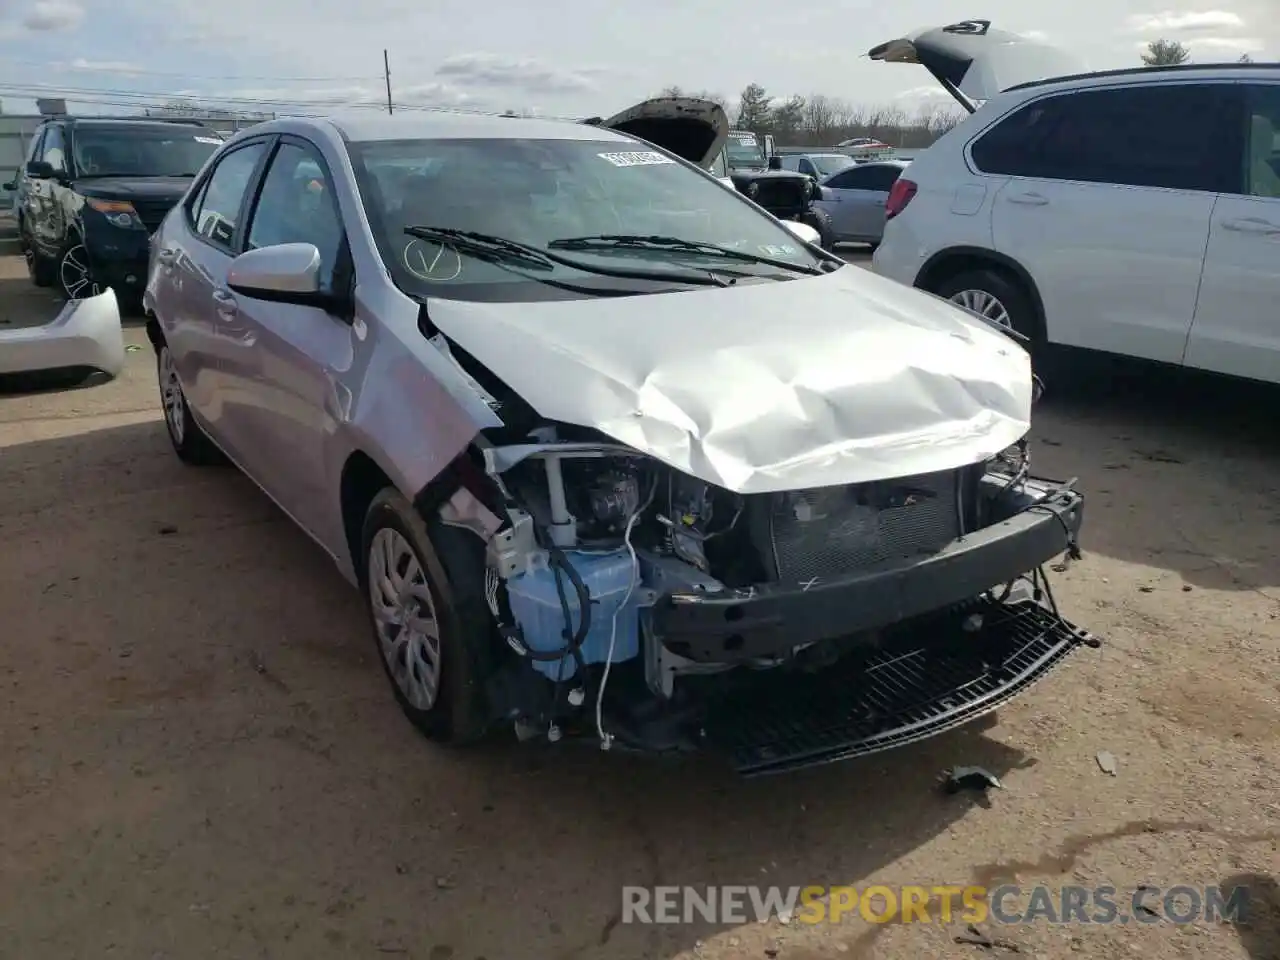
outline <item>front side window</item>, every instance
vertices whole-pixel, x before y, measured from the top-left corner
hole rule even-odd
[[[231,151],[219,160],[200,195],[198,205],[193,209],[195,230],[202,236],[218,245],[231,248],[240,209],[254,172],[266,147],[265,142],[255,142]]]
[[[325,290],[331,290],[337,261],[343,238],[343,229],[331,183],[314,149],[286,141],[279,147],[268,168],[249,225],[246,247],[250,249],[279,244],[301,242],[314,244],[320,253],[322,285]]]
[[[60,126],[52,126],[47,129],[42,148],[43,154],[42,159],[50,165],[57,172],[66,172],[65,141],[64,129]]]
[[[148,126],[123,123],[115,126],[81,124],[76,128],[74,140],[74,157],[78,175],[85,177],[135,176],[142,177],[191,177],[197,174],[222,141],[204,130],[180,124]]]
[[[1043,98],[1021,108],[975,141],[970,155],[981,172],[1017,176],[1124,185],[1218,192],[1229,189],[1238,179],[1236,158],[1240,156],[1232,88],[1230,84],[1162,83],[1152,85],[1089,89]]]
[[[1246,119],[1243,182],[1245,195],[1258,197],[1280,199],[1280,84],[1257,84],[1246,87]]]
[[[710,172],[715,176],[719,178],[724,178],[728,176],[727,162],[725,149],[723,147],[713,160]]]
[[[438,243],[405,234],[409,225],[477,232],[512,240],[596,267],[705,275],[712,269],[731,270],[747,277],[791,279],[802,274],[765,265],[725,259],[685,248],[565,248],[563,240],[602,236],[661,237],[728,248],[748,256],[764,256],[813,270],[820,262],[787,230],[696,171],[658,151],[618,140],[531,139],[451,139],[352,143],[347,146],[379,251],[398,284],[409,293],[463,299],[535,299],[547,296],[536,278],[595,287],[607,281],[604,277],[561,264],[540,270],[519,264],[485,262]],[[637,293],[653,289],[643,282],[621,283]]]

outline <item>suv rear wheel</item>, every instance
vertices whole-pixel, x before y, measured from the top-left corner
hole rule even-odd
[[[1021,284],[1000,271],[989,269],[966,270],[945,278],[932,291],[944,298],[1028,338],[1032,347],[1041,341],[1035,310],[1030,297]]]

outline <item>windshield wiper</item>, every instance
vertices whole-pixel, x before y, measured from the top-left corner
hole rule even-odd
[[[409,225],[404,228],[404,233],[410,236],[442,243],[447,243],[456,249],[482,259],[501,260],[515,260],[545,270],[554,269],[555,263],[534,247],[493,235],[450,228],[441,228],[419,225]]]
[[[775,258],[732,249],[708,242],[694,241],[672,236],[620,235],[594,235],[553,240],[547,246],[553,249],[587,250],[639,248],[676,250],[717,256],[742,262],[766,265],[811,275],[819,275],[824,272],[819,268]]]
[[[561,265],[589,273],[617,278],[718,286],[728,286],[730,281],[709,272],[696,273],[619,269],[584,263],[574,259],[560,256],[546,249],[495,235],[452,228],[439,228],[426,225],[410,225],[403,228],[405,234],[454,246],[458,250],[480,258],[503,259],[520,262],[546,269]]]

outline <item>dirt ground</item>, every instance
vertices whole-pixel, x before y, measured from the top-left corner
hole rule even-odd
[[[171,453],[159,413],[150,348],[135,325],[128,368],[119,380],[79,390],[0,395],[0,958],[19,960],[233,958],[414,958],[418,960],[673,960],[677,958],[965,958],[1013,952],[953,942],[963,927],[866,923],[643,926],[619,923],[622,885],[1073,884],[1118,888],[1248,883],[1253,894],[1248,923],[1035,924],[984,928],[1029,957],[1276,959],[1280,954],[1280,439],[1276,391],[1156,372],[1073,365],[1053,380],[1033,431],[1036,472],[1078,479],[1087,497],[1084,558],[1055,579],[1067,615],[1105,639],[1100,650],[1083,649],[991,722],[867,760],[761,781],[741,781],[706,763],[656,764],[576,746],[556,750],[500,744],[456,755],[424,742],[400,715],[378,666],[357,597],[310,542],[233,470],[184,468]],[[1003,779],[1004,790],[943,796],[935,787],[940,770],[977,763]],[[9,260],[0,273],[0,320],[49,305]],[[1115,755],[1114,777],[1099,769],[1098,751]]]

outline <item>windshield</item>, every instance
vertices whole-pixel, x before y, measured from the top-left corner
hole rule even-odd
[[[79,126],[75,129],[73,147],[75,166],[79,176],[139,176],[143,177],[194,176],[223,141],[206,131],[178,125],[159,127],[134,127],[124,125],[112,128]]]
[[[828,176],[848,167],[856,165],[854,159],[842,154],[821,154],[817,155],[810,155],[810,160],[822,176]]]
[[[768,165],[763,143],[754,133],[735,131],[730,134],[727,145],[728,166],[735,167],[764,168]]]
[[[472,231],[546,250],[558,248],[553,242],[574,238],[623,235],[674,238],[696,245],[713,244],[747,256],[734,258],[687,247],[596,244],[561,253],[579,263],[601,268],[688,276],[705,282],[709,271],[723,272],[729,279],[748,277],[791,279],[801,274],[748,260],[755,255],[811,269],[822,263],[788,231],[694,167],[655,150],[616,140],[536,139],[495,139],[490,138],[359,142],[347,144],[361,194],[381,256],[399,286],[412,295],[474,300],[532,300],[561,295],[548,282],[573,284],[588,291],[623,288],[640,294],[673,287],[671,282],[632,279],[622,283],[561,262],[533,270],[526,261],[489,262],[428,237],[406,235],[405,227]]]

